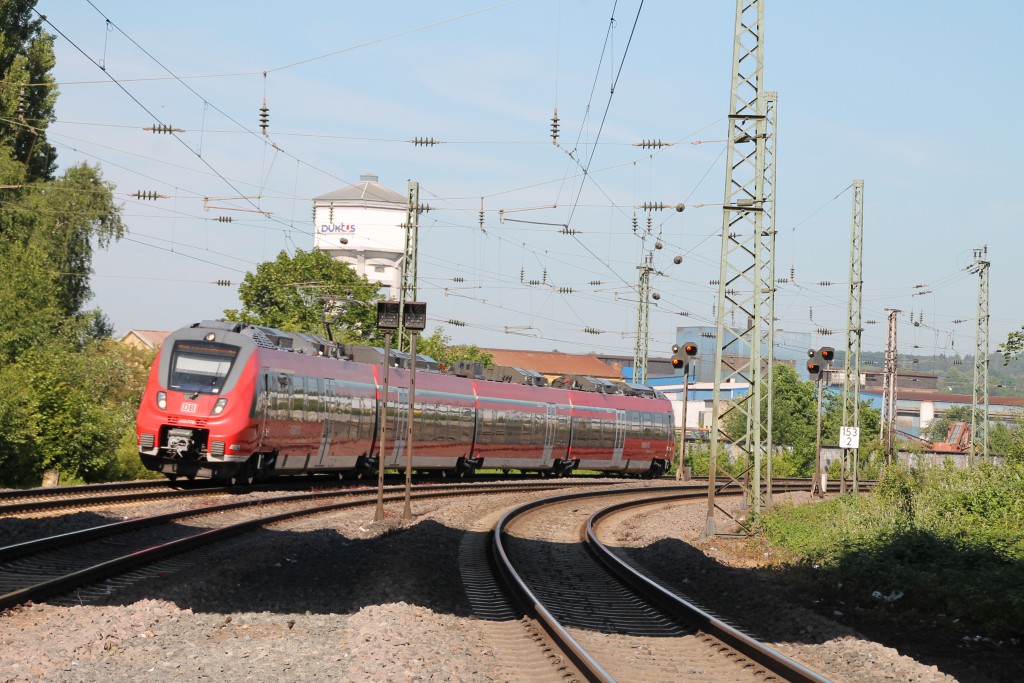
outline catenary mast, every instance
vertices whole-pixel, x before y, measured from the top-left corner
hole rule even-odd
[[[863,253],[863,203],[864,181],[859,179],[853,181],[853,196],[848,303],[848,312],[844,366],[842,402],[842,427],[860,427],[860,364],[862,332],[862,314],[861,301],[863,285],[862,265]],[[848,475],[852,472],[853,492],[858,492],[858,449],[843,449],[841,492],[846,493]]]
[[[763,320],[762,291],[763,263],[774,255],[764,253],[762,241],[765,203],[765,157],[767,121],[763,89],[763,50],[764,0],[738,0],[735,26],[732,79],[731,86],[721,253],[717,305],[717,334],[709,474],[708,507],[705,536],[716,534],[715,510],[724,511],[715,504],[717,460],[723,436],[729,436],[745,451],[754,474],[754,485],[748,493],[755,510],[761,507],[759,476],[762,456],[771,450],[765,445],[761,419],[763,384],[762,331],[764,324],[773,325],[773,320]],[[751,390],[722,413],[722,384],[729,381],[747,383]],[[722,418],[735,411],[745,418],[746,434],[739,440],[736,435],[720,434]]]
[[[989,352],[988,334],[989,330],[989,262],[987,256],[987,245],[982,248],[974,250],[974,260],[969,272],[979,274],[978,304],[976,328],[976,342],[972,399],[971,436],[969,450],[969,460],[973,463],[975,455],[980,451],[983,458],[988,458],[988,432],[989,398],[988,386]]]

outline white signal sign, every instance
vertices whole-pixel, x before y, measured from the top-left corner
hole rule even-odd
[[[859,427],[841,427],[840,430],[839,444],[841,448],[848,449],[854,449],[859,448]]]

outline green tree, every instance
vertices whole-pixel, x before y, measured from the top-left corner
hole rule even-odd
[[[1012,331],[1008,334],[1007,341],[999,346],[998,352],[1004,356],[1004,364],[1008,364],[1012,361],[1020,358],[1024,352],[1024,326],[1020,330]]]
[[[376,301],[380,299],[379,285],[370,282],[349,266],[318,250],[308,252],[298,249],[293,257],[281,251],[275,260],[261,263],[254,273],[247,273],[239,287],[239,296],[244,308],[223,311],[228,320],[272,327],[288,331],[326,333],[325,320],[331,324],[332,335],[336,341],[370,344],[380,343],[381,337],[376,328]]]
[[[119,208],[113,201],[113,186],[103,180],[99,167],[81,164],[68,168],[55,179],[56,157],[46,138],[58,92],[49,73],[54,65],[52,38],[41,30],[42,23],[33,12],[35,0],[0,0],[0,184],[9,185],[0,204],[0,384],[0,485],[38,485],[43,468],[56,466],[73,479],[125,476],[132,463],[115,466],[113,459],[131,435],[133,418],[145,373],[137,362],[130,373],[120,357],[121,347],[108,339],[112,326],[101,312],[83,310],[89,299],[94,244],[103,249],[125,234]]]
[[[133,431],[136,412],[148,374],[136,351],[109,339],[90,341],[79,353],[67,354],[60,346],[49,345],[45,352],[33,355],[27,363],[37,390],[37,408],[43,429],[37,438],[38,459],[42,468],[58,468],[65,476],[88,482],[101,481],[114,477],[122,467],[115,458],[125,434]],[[79,332],[70,329],[65,334],[70,337]]]
[[[85,304],[92,296],[88,277],[92,273],[93,241],[103,250],[124,235],[125,227],[122,221],[120,207],[113,202],[113,184],[104,181],[99,167],[83,163],[68,168],[55,182],[33,184],[21,202],[32,219],[30,225],[32,239],[39,240],[48,247],[50,260],[56,272],[58,302],[66,316],[80,315]]]
[[[55,118],[54,111],[58,90],[50,72],[55,64],[53,49],[53,36],[42,30],[42,21],[34,11],[36,0],[0,0],[0,25],[2,32],[0,43],[0,139],[9,145],[15,159],[22,164],[21,180],[28,182],[52,179],[56,164],[56,154],[46,138],[47,127]]]
[[[824,443],[838,443],[839,437],[839,430],[842,425],[842,396],[841,391],[827,391],[823,397],[823,409],[822,438]],[[881,413],[879,409],[873,408],[868,401],[861,401],[859,415],[860,436],[862,442],[879,433],[881,421]]]
[[[419,338],[417,342],[417,353],[428,356],[439,362],[443,368],[449,368],[455,361],[462,360],[482,363],[485,367],[493,364],[493,356],[488,352],[482,350],[475,345],[451,345],[451,336],[444,334],[443,326],[437,326],[429,336],[425,335]]]
[[[815,453],[817,400],[813,383],[801,381],[793,368],[783,364],[776,364],[773,369],[772,439],[775,445],[781,447],[782,455],[773,459],[773,468],[777,476],[805,476],[810,473]],[[734,440],[741,439],[746,430],[746,417],[738,411],[731,411],[724,421],[725,431]],[[761,411],[764,415],[768,406],[763,405]]]

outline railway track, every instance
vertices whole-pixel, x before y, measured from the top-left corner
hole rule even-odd
[[[567,494],[529,503],[507,512],[496,524],[490,538],[492,553],[506,589],[515,596],[522,611],[491,596],[482,582],[471,599],[475,606],[488,607],[507,622],[525,610],[529,620],[519,620],[519,632],[542,646],[550,680],[631,681],[694,679],[715,681],[766,680],[818,681],[827,680],[758,642],[650,580],[602,546],[592,528],[606,511],[629,505],[643,505],[703,497],[700,492],[661,486],[653,488]],[[608,509],[607,496],[627,499]]]
[[[335,488],[342,486],[355,490],[376,488],[376,479],[349,480],[342,482],[335,478],[321,476],[316,478],[296,477],[282,477],[265,483],[244,487],[222,486],[206,480],[192,482],[152,480],[33,489],[0,491],[0,517],[33,513],[64,512],[69,510],[156,500],[244,493],[251,491],[306,490],[317,486]],[[477,474],[469,481],[479,483],[515,482],[519,483],[534,482],[539,485],[550,486],[545,478],[528,475]],[[596,475],[572,475],[573,484],[596,486],[609,484],[608,478]],[[443,476],[416,476],[416,482],[437,484],[451,481]],[[386,481],[401,484],[404,480],[404,474],[388,474]]]
[[[121,578],[111,582],[110,577],[123,576],[141,567],[150,567],[149,573],[172,571],[182,566],[178,560],[165,564],[169,558],[267,526],[302,517],[358,506],[370,506],[376,503],[376,489],[338,490],[295,494],[271,498],[251,499],[111,523],[7,546],[0,548],[0,610],[30,601],[36,602],[98,582],[104,583],[65,597],[63,601],[78,604],[86,593],[108,595]],[[558,484],[525,482],[521,485],[452,484],[415,487],[411,497],[418,499],[471,494],[476,495],[556,488]],[[385,489],[385,502],[401,501],[405,494],[401,486]]]
[[[111,483],[76,486],[0,491],[0,517],[19,514],[67,510],[71,509],[150,500],[180,498],[227,493],[228,488],[201,482],[185,485],[156,480]]]

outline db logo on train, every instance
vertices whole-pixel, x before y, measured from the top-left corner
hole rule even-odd
[[[190,402],[183,402],[180,409],[182,413],[196,413],[198,408],[198,404]]]

